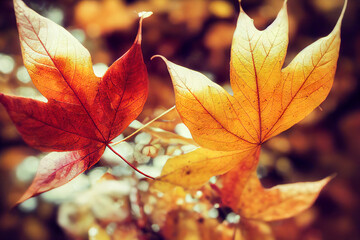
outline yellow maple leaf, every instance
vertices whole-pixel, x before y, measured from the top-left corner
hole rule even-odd
[[[231,95],[220,86],[210,80],[203,74],[175,64],[160,56],[165,61],[172,79],[176,96],[176,108],[185,124],[189,129],[194,139],[201,147],[193,152],[170,159],[163,168],[162,174],[158,180],[175,184],[185,187],[199,186],[207,181],[211,176],[225,173],[235,167],[241,172],[242,177],[234,181],[226,181],[232,185],[224,187],[223,194],[228,196],[240,193],[247,189],[254,189],[258,194],[265,191],[260,184],[259,188],[252,179],[257,166],[260,147],[265,141],[289,128],[304,118],[324,101],[330,90],[334,79],[340,46],[340,28],[347,2],[346,0],[343,10],[332,32],[327,36],[318,40],[301,51],[291,62],[287,67],[283,68],[288,42],[288,22],[286,0],[273,23],[264,30],[260,31],[255,27],[252,19],[241,9],[233,39],[231,51],[230,72],[230,80],[234,95]],[[310,206],[322,188],[329,180],[325,179],[318,183],[312,183],[316,187],[314,191],[304,191],[309,183],[301,183],[279,188],[286,189],[287,194],[293,195],[302,191],[307,197],[307,202],[297,209],[303,210]],[[296,214],[300,211],[293,211],[289,214],[281,213],[277,216],[269,213],[258,217],[263,220],[270,220],[284,218]],[[284,202],[282,196],[272,198],[276,203],[278,207]],[[238,203],[231,204],[237,212],[242,213]],[[272,195],[276,190],[265,193]],[[237,191],[230,193],[235,187]],[[247,214],[256,218],[255,214]]]

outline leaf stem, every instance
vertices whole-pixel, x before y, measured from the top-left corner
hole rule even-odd
[[[117,142],[110,144],[113,146],[117,145],[118,144],[127,140],[139,132],[143,129],[147,127],[152,123],[165,115],[174,109],[175,109],[175,104],[174,106],[164,112],[147,123],[142,126],[142,127],[138,129],[128,136],[121,140]]]
[[[233,237],[232,235],[232,240],[236,240],[237,231],[238,229],[238,225],[235,225],[234,228]],[[241,233],[240,232],[240,234],[241,234]]]
[[[132,168],[136,171],[144,176],[153,180],[155,180],[155,178],[144,173],[137,168],[131,163],[128,161],[117,152],[108,144],[107,147],[111,150],[124,161]]]

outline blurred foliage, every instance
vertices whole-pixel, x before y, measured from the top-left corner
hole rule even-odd
[[[296,126],[268,142],[260,157],[261,164],[258,171],[264,185],[268,187],[278,184],[302,181],[314,181],[337,172],[337,176],[322,192],[314,207],[291,219],[266,224],[249,221],[241,221],[241,234],[238,228],[238,217],[225,208],[220,208],[208,184],[198,191],[188,193],[177,187],[164,195],[149,189],[149,182],[142,180],[112,154],[104,154],[103,160],[93,169],[65,186],[30,200],[11,210],[11,206],[26,189],[33,177],[39,160],[43,154],[26,146],[15,129],[4,109],[0,107],[0,233],[3,239],[88,239],[95,240],[114,239],[214,239],[244,239],[315,240],[360,239],[360,196],[359,151],[360,133],[360,30],[358,26],[360,1],[350,1],[345,16],[342,29],[342,44],[336,77],[332,91],[322,106]],[[237,0],[126,0],[26,0],[27,4],[36,11],[64,26],[88,48],[93,58],[94,70],[99,75],[131,45],[137,30],[137,12],[152,10],[155,14],[144,22],[143,50],[150,77],[150,95],[139,121],[145,122],[174,105],[174,96],[169,76],[163,64],[158,61],[150,61],[151,55],[160,54],[172,61],[204,73],[220,84],[227,82],[229,77],[230,46],[239,8]],[[330,32],[338,18],[343,1],[337,0],[293,0],[288,3],[290,22],[290,42],[286,64],[305,46]],[[12,1],[2,0],[0,4],[0,92],[40,98],[23,67]],[[150,175],[158,173],[168,157],[189,151],[189,147],[182,142],[167,142],[150,130],[117,146],[118,150]],[[254,20],[257,27],[263,29],[274,19],[282,4],[283,0],[243,0],[242,6]],[[152,125],[188,137],[175,111]],[[129,128],[124,133],[125,137],[135,130]]]

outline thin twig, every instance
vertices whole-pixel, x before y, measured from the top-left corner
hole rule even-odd
[[[152,123],[165,115],[174,109],[175,109],[175,104],[174,106],[164,112],[158,116],[142,126],[142,127],[138,129],[128,136],[121,140],[117,142],[110,144],[113,146],[117,145],[118,144],[127,140],[139,132],[143,129],[150,125]]]

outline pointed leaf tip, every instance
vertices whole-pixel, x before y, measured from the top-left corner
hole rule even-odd
[[[175,64],[170,61],[165,57],[161,55],[155,55],[151,57],[151,61],[152,60],[155,58],[159,58],[163,60],[169,70],[170,70],[170,64]]]
[[[53,152],[44,157],[40,162],[37,172],[34,179],[32,183],[16,204],[17,205],[31,198],[40,194],[61,186],[67,183],[79,175],[86,170],[92,167],[96,163],[97,163],[105,150],[104,146],[94,146],[87,149],[77,151],[63,152]]]
[[[155,58],[160,58],[165,62],[169,61],[163,56],[161,55],[155,55],[151,57],[151,61],[152,60]]]
[[[143,19],[146,18],[150,17],[150,16],[154,13],[150,11],[146,12],[148,11],[143,11],[139,13],[138,12],[138,16]]]
[[[342,11],[338,20],[335,26],[333,31],[340,31],[341,26],[342,22],[345,12],[345,11],[347,7],[348,0],[345,0],[344,3]]]
[[[135,41],[136,44],[141,44],[142,36],[142,23],[143,19],[144,19],[149,17],[154,13],[150,11],[148,12],[145,11],[138,13],[139,18],[140,16],[139,24],[138,33],[136,38]]]

